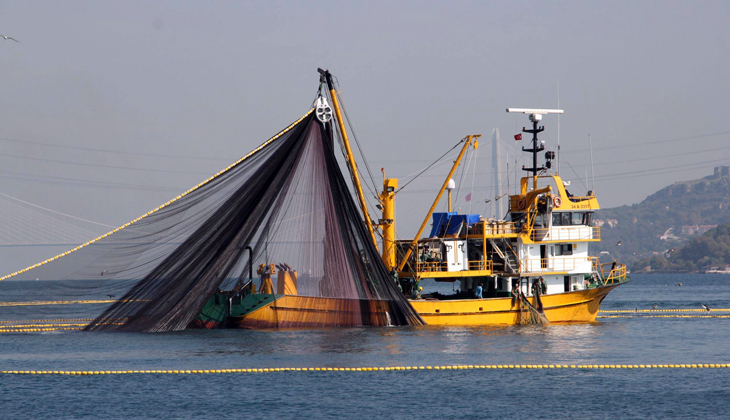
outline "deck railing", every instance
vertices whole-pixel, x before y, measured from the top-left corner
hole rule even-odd
[[[587,241],[599,241],[601,238],[600,227],[574,225],[576,226],[555,226],[551,228],[539,228],[533,229],[532,237],[532,241],[551,242]]]
[[[559,272],[567,272],[584,269],[586,273],[591,267],[591,261],[590,257],[575,257],[571,258],[557,257],[553,257],[551,258],[540,258],[524,259],[520,260],[520,273],[529,274],[541,274]]]
[[[614,262],[608,263],[601,263],[597,257],[591,257],[592,261],[593,271],[600,273],[601,277],[606,285],[617,284],[626,281],[627,273],[626,265]]]
[[[440,261],[436,261],[432,262],[418,262],[416,265],[417,272],[421,273],[426,272],[440,272],[457,271],[455,270],[449,270],[448,262]],[[489,260],[474,260],[467,263],[468,270],[473,271],[493,270],[493,261]],[[464,271],[467,269],[462,269],[460,271]]]

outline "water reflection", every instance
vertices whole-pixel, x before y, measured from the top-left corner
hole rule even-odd
[[[483,364],[678,363],[725,363],[728,358],[725,341],[717,338],[730,335],[730,324],[727,319],[661,318],[626,318],[604,319],[592,324],[560,324],[521,326],[419,327],[311,329],[254,331],[250,330],[200,330],[155,334],[131,333],[84,333],[80,332],[0,334],[0,357],[4,369],[89,368],[91,363],[101,369],[184,368],[279,367],[426,366],[461,364]],[[659,297],[666,307],[699,307],[700,301],[716,308],[730,308],[730,282],[719,276],[675,276],[636,277],[632,282],[612,292],[603,304],[603,309],[651,307]],[[1,319],[86,318],[82,312],[99,309],[93,305],[60,305],[52,307],[4,307]],[[9,299],[24,293],[20,284],[10,284],[6,289]],[[672,288],[668,286],[681,280],[685,286]]]

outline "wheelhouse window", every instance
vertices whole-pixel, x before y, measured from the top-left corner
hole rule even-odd
[[[570,226],[571,224],[571,212],[564,212],[562,213],[561,214],[561,225],[564,226]]]
[[[552,225],[555,226],[560,226],[562,225],[561,218],[561,213],[555,212],[553,212],[552,215]]]
[[[587,226],[592,226],[593,212],[585,212],[583,216],[583,224]]]
[[[591,226],[593,216],[593,212],[552,212],[552,226],[578,226],[580,225]]]
[[[573,212],[572,215],[572,219],[571,224],[574,225],[580,225],[584,224],[584,218],[583,220],[584,213],[580,212]]]

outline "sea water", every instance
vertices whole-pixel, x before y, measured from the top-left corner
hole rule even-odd
[[[259,373],[167,374],[135,374],[80,376],[0,374],[0,418],[272,418],[363,418],[422,419],[545,418],[605,419],[626,418],[728,418],[730,405],[730,369],[500,369],[367,371],[298,371]],[[305,367],[364,367],[529,364],[663,364],[730,363],[730,318],[675,317],[707,315],[701,312],[647,313],[642,309],[701,309],[701,303],[717,309],[730,309],[730,275],[633,275],[633,280],[610,293],[603,303],[602,310],[627,310],[618,318],[601,318],[597,323],[537,326],[355,328],[267,331],[229,330],[195,330],[171,333],[48,332],[44,333],[0,333],[0,370],[78,370],[82,371],[181,370]],[[100,313],[105,304],[73,304],[37,306],[0,306],[0,321],[85,318]],[[0,282],[0,301],[31,301],[76,299],[79,290],[59,282],[4,282]],[[676,315],[664,319],[647,315]]]

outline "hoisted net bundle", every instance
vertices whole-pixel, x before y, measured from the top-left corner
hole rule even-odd
[[[260,150],[187,194],[128,226],[63,257],[24,273],[18,277],[75,280],[104,280],[125,291],[123,296],[88,326],[86,330],[168,331],[185,329],[218,290],[232,287],[248,278],[248,265],[277,264],[296,272],[298,295],[311,298],[332,298],[348,308],[342,325],[400,325],[421,324],[422,320],[400,293],[379,256],[359,213],[335,158],[332,131],[309,114]]]

